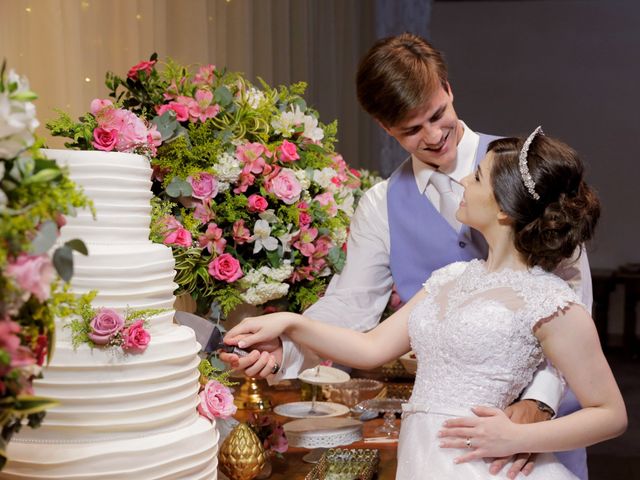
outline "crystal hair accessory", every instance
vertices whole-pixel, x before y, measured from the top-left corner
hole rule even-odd
[[[545,135],[540,125],[527,137],[519,154],[519,168],[524,185],[535,200],[539,200],[541,198],[535,190],[535,183],[529,171],[527,160],[528,151],[532,142],[536,135]]]

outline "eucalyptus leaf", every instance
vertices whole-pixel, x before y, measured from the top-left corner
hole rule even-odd
[[[66,242],[65,241],[65,246],[67,246],[71,249],[76,251],[86,256],[88,255],[88,250],[85,244],[82,240],[78,239],[73,239]]]
[[[167,140],[167,139],[172,137],[180,126],[177,120],[175,111],[171,110],[166,110],[162,115],[154,117],[151,121],[152,124],[156,125],[157,129],[160,133],[163,141]]]
[[[335,267],[338,273],[342,271],[346,260],[346,255],[344,251],[339,247],[334,247],[330,249],[328,255],[328,259]]]
[[[294,106],[295,105],[298,106],[301,112],[305,112],[307,109],[307,105],[304,99],[300,97],[298,97],[292,102]]]
[[[225,86],[220,86],[215,90],[214,95],[214,101],[218,104],[223,108],[229,105],[232,101],[233,97],[229,89]]]
[[[56,223],[52,221],[47,221],[42,224],[35,238],[31,244],[32,248],[31,253],[35,255],[39,255],[46,252],[54,245],[57,238],[58,230]]]
[[[166,187],[166,191],[169,196],[176,198],[183,196],[190,196],[192,193],[192,189],[190,184],[184,180],[178,177],[174,177],[171,181]]]
[[[59,276],[66,282],[70,281],[73,275],[73,257],[71,248],[67,246],[63,246],[55,250],[53,257],[53,263]]]

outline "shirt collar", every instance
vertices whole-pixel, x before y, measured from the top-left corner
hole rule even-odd
[[[456,165],[453,171],[448,175],[458,183],[473,170],[473,164],[478,146],[479,142],[479,135],[471,130],[463,121],[459,120],[463,128],[463,135],[457,146],[457,152]],[[431,175],[434,171],[434,168],[418,160],[412,155],[412,164],[415,178],[420,192],[424,192],[429,182]]]

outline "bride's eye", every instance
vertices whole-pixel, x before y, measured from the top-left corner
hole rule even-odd
[[[479,182],[479,174],[477,168],[474,173],[474,177],[477,182]]]

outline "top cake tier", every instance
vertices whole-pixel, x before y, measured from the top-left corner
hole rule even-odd
[[[110,152],[62,150],[42,150],[46,156],[60,165],[69,167],[71,179],[82,187],[84,191],[93,201],[96,213],[95,221],[90,211],[86,210],[79,211],[76,217],[67,217],[67,224],[62,231],[60,240],[64,241],[78,237],[88,244],[149,243],[149,224],[152,194],[151,189],[151,168],[147,158],[140,155]]]

